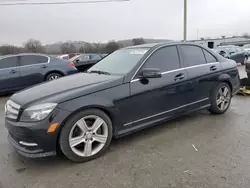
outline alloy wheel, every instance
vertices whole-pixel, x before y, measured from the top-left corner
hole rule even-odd
[[[51,76],[48,80],[51,80],[49,81],[57,79],[60,77],[56,75]]]
[[[221,87],[218,91],[217,98],[217,105],[220,110],[223,111],[228,108],[228,107],[230,103],[231,97],[231,93],[229,88],[225,86]]]
[[[107,124],[102,118],[95,115],[89,115],[91,116],[86,116],[80,119],[75,123],[71,129],[69,136],[69,144],[72,151],[77,155],[83,157],[88,157],[94,155],[100,151],[104,146],[108,138],[108,128]]]

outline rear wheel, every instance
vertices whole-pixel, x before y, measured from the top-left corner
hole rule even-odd
[[[223,82],[224,83],[219,83],[214,89],[212,92],[211,101],[211,107],[210,109],[211,113],[216,114],[221,114],[225,113],[228,109],[230,105],[231,101],[231,97],[232,97],[231,93],[231,89],[229,85],[228,84]]]
[[[46,77],[46,81],[51,81],[56,79],[60,79],[58,78],[62,77],[62,75],[58,73],[52,73],[47,76]]]
[[[112,123],[109,117],[103,112],[99,110],[95,109],[88,110],[82,111],[73,116],[67,121],[62,130],[60,135],[59,142],[60,147],[65,156],[71,160],[75,162],[85,162],[96,158],[103,154],[107,149],[111,141],[112,137]]]

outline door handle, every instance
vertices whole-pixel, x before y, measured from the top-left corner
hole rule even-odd
[[[179,73],[181,74],[176,75],[174,79],[176,81],[177,81],[181,80],[185,78],[185,75],[183,73]]]
[[[41,68],[47,68],[47,65],[42,65]]]
[[[15,70],[12,70],[11,69],[10,74],[14,74],[18,71]]]
[[[217,68],[216,66],[211,66],[210,69],[210,71],[214,71],[218,69]]]

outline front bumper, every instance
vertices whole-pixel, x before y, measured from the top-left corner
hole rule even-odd
[[[60,130],[62,126],[60,125],[63,121],[70,113],[70,112],[59,109],[55,109],[51,115],[44,120],[39,122],[34,122],[30,123],[24,122],[17,122],[6,119],[5,124],[7,128],[9,133],[8,135],[8,139],[11,145],[14,146],[17,151],[22,155],[26,157],[32,158],[36,158],[45,157],[56,155],[57,145],[57,141],[59,134]],[[54,123],[59,123],[59,127],[57,127],[56,131],[52,133],[47,133],[48,127]]]

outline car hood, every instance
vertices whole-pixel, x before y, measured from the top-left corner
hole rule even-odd
[[[13,95],[10,99],[24,107],[31,105],[48,102],[59,103],[75,98],[95,92],[119,85],[123,83],[123,76],[103,75],[92,73],[91,74],[87,73],[79,73],[76,74],[41,84],[37,85],[19,92]]]

